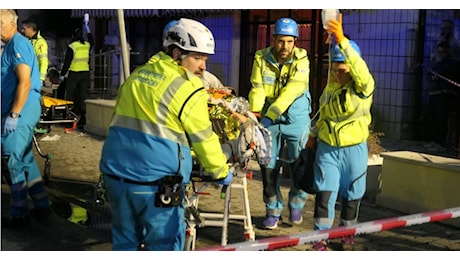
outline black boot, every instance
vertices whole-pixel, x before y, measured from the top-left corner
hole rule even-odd
[[[276,183],[279,173],[273,169],[264,167],[261,167],[262,178],[263,182],[263,195],[265,198],[269,198],[277,195],[276,188]]]

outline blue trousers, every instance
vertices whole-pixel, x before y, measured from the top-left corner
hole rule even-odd
[[[39,120],[41,111],[40,98],[39,93],[31,92],[27,101],[21,112],[21,116],[19,119],[16,130],[8,134],[3,134],[4,121],[7,117],[2,114],[2,133],[1,137],[2,156],[7,158],[8,171],[12,182],[11,191],[11,202],[9,210],[9,215],[16,217],[23,217],[28,214],[27,193],[31,196],[33,203],[36,208],[48,208],[50,204],[48,197],[45,191],[41,173],[33,154],[33,141],[34,129]]]
[[[158,190],[158,186],[152,186],[132,184],[117,180],[104,176],[105,187],[107,196],[112,212],[112,249],[116,251],[136,251],[141,243],[145,244],[147,250],[156,251],[183,251],[185,243],[185,233],[186,227],[184,206],[161,208],[155,206],[155,195]]]
[[[278,173],[282,164],[280,158],[285,144],[287,147],[288,159],[292,164],[299,156],[301,150],[305,147],[310,131],[310,96],[307,91],[305,95],[295,100],[284,114],[279,118],[268,128],[271,134],[272,142],[271,153],[273,158],[262,172],[264,179],[264,193],[263,198],[266,205],[267,215],[280,216],[284,206],[284,201],[280,190],[281,182]],[[291,174],[289,197],[289,209],[302,209],[306,204],[307,193],[294,187]],[[263,111],[265,112],[269,104],[266,104]]]
[[[333,224],[335,216],[335,204],[339,196],[342,200],[342,208],[341,221],[350,224],[356,221],[358,214],[360,201],[364,195],[366,188],[366,179],[368,160],[368,150],[366,142],[347,147],[333,147],[325,143],[320,141],[318,145],[314,167],[314,186],[317,191],[315,203],[315,230],[322,230],[331,228]]]

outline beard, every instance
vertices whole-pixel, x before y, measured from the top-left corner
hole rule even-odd
[[[286,49],[282,49],[276,52],[276,58],[279,63],[281,63],[281,61],[284,61],[290,58],[292,52],[288,52],[290,51]]]

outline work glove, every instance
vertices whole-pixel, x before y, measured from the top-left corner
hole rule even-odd
[[[328,30],[327,31],[332,33],[335,35],[336,41],[339,45],[345,38],[344,33],[343,34],[342,19],[342,13],[339,13],[338,18],[338,20],[336,20],[332,19],[328,21],[327,26]]]
[[[224,179],[219,179],[221,180],[216,183],[219,184],[226,186],[230,185],[232,183],[233,175],[233,174],[230,170],[227,175]]]
[[[8,134],[16,130],[17,125],[19,120],[19,118],[13,118],[8,116],[5,121],[4,128],[4,133],[7,134]]]
[[[272,120],[269,118],[265,117],[259,122],[266,128],[267,128],[273,124]]]
[[[91,33],[90,29],[88,24],[85,24],[84,27],[85,32],[89,34],[90,33]]]

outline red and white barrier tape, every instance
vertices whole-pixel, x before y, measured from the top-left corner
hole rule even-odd
[[[460,207],[443,210],[435,211],[399,217],[391,218],[380,220],[365,222],[350,226],[344,226],[325,230],[321,230],[286,236],[281,236],[259,240],[236,243],[224,246],[219,246],[200,249],[202,251],[268,251],[282,248],[308,244],[325,239],[330,239],[339,238],[345,236],[373,233],[391,229],[426,223],[440,221],[452,218],[460,217]]]

